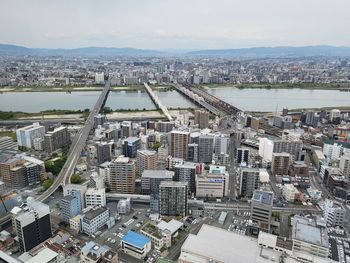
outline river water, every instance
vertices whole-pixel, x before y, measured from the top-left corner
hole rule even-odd
[[[240,89],[232,87],[221,87],[217,88],[207,88],[208,92],[234,105],[243,110],[256,111],[271,111],[280,110],[284,107],[291,108],[300,108],[350,106],[350,92],[343,92],[336,90],[278,89]],[[61,109],[74,110],[90,108],[94,105],[100,92],[96,91],[83,91],[70,93],[60,92],[10,92],[0,93],[0,110],[5,111],[39,112],[44,110]],[[121,109],[155,109],[154,104],[146,92],[142,91],[114,91],[109,94],[106,105],[114,110]],[[156,93],[165,106],[169,108],[182,108],[195,107],[195,105],[176,91],[170,90],[166,91],[156,91]]]

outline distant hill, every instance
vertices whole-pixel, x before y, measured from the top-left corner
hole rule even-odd
[[[35,48],[29,48],[21,46],[4,44],[0,44],[0,55],[26,55],[49,56],[77,56],[88,57],[111,56],[137,56],[146,57],[169,56],[191,56],[214,57],[256,57],[260,58],[293,57],[318,56],[350,56],[350,47],[318,46],[290,47],[285,46],[277,47],[259,47],[251,48],[229,49],[203,50],[192,51],[176,50],[165,50],[161,51],[145,49],[125,48],[101,47],[87,47],[71,49],[57,49]]]
[[[165,54],[159,51],[142,49],[128,48],[118,48],[96,47],[88,47],[72,49],[56,49],[34,48],[28,48],[21,46],[12,45],[0,44],[0,55],[27,55],[50,56],[85,56],[89,57],[108,56],[161,56]]]
[[[350,47],[319,46],[314,46],[292,47],[283,46],[279,47],[258,47],[252,48],[230,49],[204,50],[193,51],[185,54],[191,56],[207,56],[224,57],[222,56],[231,57],[293,57],[316,56],[350,56]]]

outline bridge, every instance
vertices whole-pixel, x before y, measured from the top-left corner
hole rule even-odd
[[[185,88],[185,87],[178,84],[169,84],[179,92],[189,99],[201,107],[205,108],[206,109],[210,112],[218,116],[223,116],[226,114],[218,109],[207,102],[206,101],[203,97],[190,90],[189,88]]]
[[[150,96],[152,100],[158,109],[160,109],[169,121],[172,121],[173,119],[168,110],[166,106],[164,106],[157,96],[156,96],[154,92],[149,86],[147,83],[144,83],[145,88],[147,92]]]
[[[46,199],[56,191],[61,185],[63,186],[69,183],[71,176],[74,172],[75,167],[91,130],[93,127],[94,121],[94,117],[101,109],[105,103],[107,99],[110,89],[110,81],[108,80],[95,105],[92,109],[84,125],[75,136],[68,152],[68,156],[66,161],[63,167],[51,186],[51,187],[38,197],[37,200],[42,201]]]

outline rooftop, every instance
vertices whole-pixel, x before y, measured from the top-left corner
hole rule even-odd
[[[271,192],[256,190],[253,195],[252,200],[253,201],[259,202],[268,205],[272,205],[273,203],[273,193]]]
[[[147,243],[151,242],[151,240],[145,236],[137,233],[133,231],[130,230],[122,239],[122,241],[133,245],[139,248],[143,248]]]
[[[167,178],[172,179],[174,175],[174,173],[173,171],[163,170],[144,170],[141,177],[144,178]]]
[[[180,229],[183,225],[183,223],[177,220],[173,219],[171,221],[167,222],[163,220],[157,225],[157,229],[158,228],[163,231],[163,230],[167,229],[170,230],[171,234],[173,234]]]
[[[91,210],[85,213],[84,219],[90,220],[93,219],[99,215],[105,212],[106,210],[107,212],[107,208],[102,207],[98,207],[98,208]]]

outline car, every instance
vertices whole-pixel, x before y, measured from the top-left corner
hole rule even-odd
[[[111,241],[111,237],[110,236],[107,240],[107,242]]]
[[[112,244],[116,243],[116,241],[117,240],[113,239],[110,241]]]
[[[116,234],[118,233],[113,233],[114,236],[118,235]]]
[[[123,228],[119,228],[120,231],[123,231]]]
[[[136,220],[138,219],[138,218],[135,214],[132,218]]]

